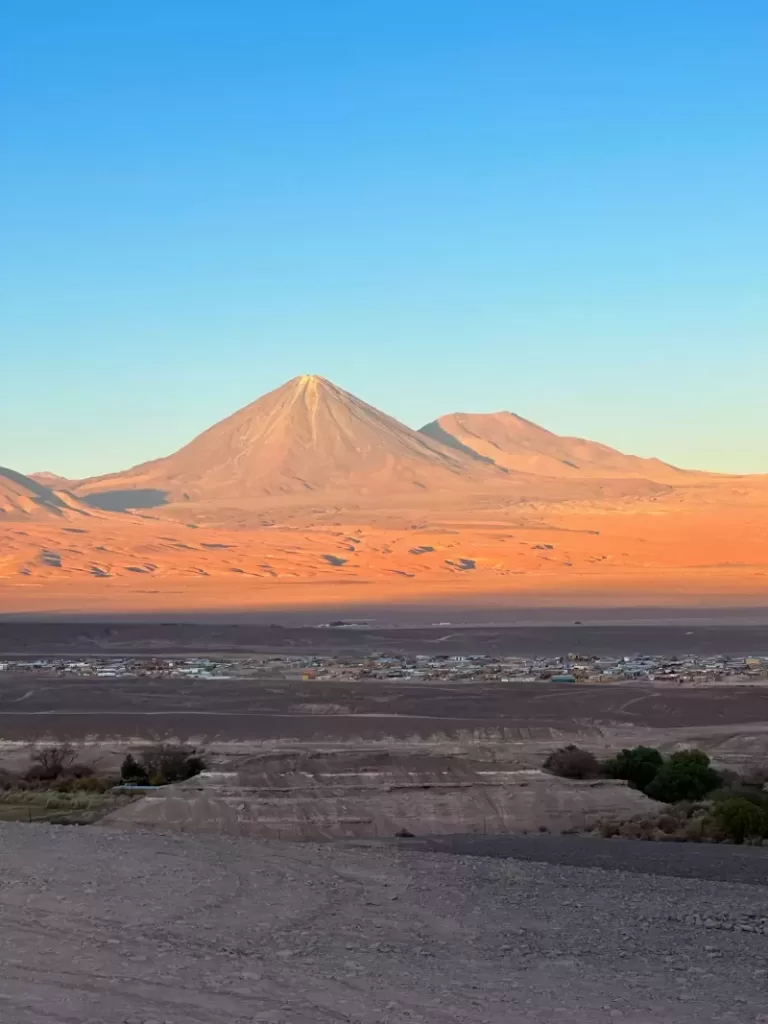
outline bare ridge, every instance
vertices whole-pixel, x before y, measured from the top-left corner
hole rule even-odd
[[[0,467],[0,522],[10,520],[66,518],[73,516],[92,515],[91,510],[72,494],[64,490],[55,490],[25,475],[6,467]]]
[[[627,455],[599,443],[579,438],[558,435],[510,412],[505,411],[491,414],[455,413],[443,416],[421,428],[423,434],[461,450],[468,450],[510,471],[565,479],[592,478],[638,478],[666,484],[685,483],[696,474],[691,471],[682,470],[656,459]]]

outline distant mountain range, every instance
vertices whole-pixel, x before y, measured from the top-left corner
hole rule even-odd
[[[765,602],[768,591],[768,476],[727,476],[680,469],[660,461],[628,455],[592,441],[557,435],[511,413],[452,413],[415,431],[318,376],[296,378],[211,427],[173,454],[114,474],[70,481],[48,471],[30,476],[0,468],[0,613],[107,614],[121,610],[137,615],[214,614],[292,607],[299,609],[346,608],[350,614],[396,602],[448,604],[453,611],[435,611],[435,621],[453,620],[457,608],[483,602],[495,622],[501,608],[567,601],[577,604]]]
[[[47,471],[28,478],[55,493],[66,489],[91,506],[117,511],[132,508],[153,508],[180,502],[250,502],[277,498],[312,503],[325,496],[341,501],[386,502],[394,495],[410,492],[444,501],[450,493],[556,488],[563,496],[574,483],[577,497],[588,493],[582,482],[613,481],[611,493],[617,493],[616,481],[626,480],[630,493],[637,493],[637,480],[665,486],[685,486],[712,475],[679,469],[659,460],[630,456],[589,440],[559,436],[510,412],[487,414],[452,413],[442,417],[415,431],[318,375],[298,376],[208,429],[173,454],[119,472],[72,482]]]

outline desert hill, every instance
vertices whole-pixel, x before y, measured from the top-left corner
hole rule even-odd
[[[94,511],[66,490],[55,490],[33,479],[6,467],[0,467],[0,521],[55,519],[94,515]]]
[[[581,478],[639,478],[660,483],[686,485],[703,475],[675,467],[656,459],[627,455],[607,446],[585,439],[558,435],[510,412],[505,411],[491,414],[455,413],[443,416],[421,428],[425,435],[446,445],[465,452],[469,450],[510,471],[575,480]]]
[[[78,482],[49,471],[41,471],[28,474],[29,478],[36,482],[54,490],[69,490]]]
[[[139,492],[140,504],[147,506],[183,501],[223,500],[232,501],[282,495],[305,495],[311,500],[319,493],[382,499],[398,491],[429,492],[486,485],[505,479],[506,469],[415,431],[319,376],[305,375],[293,379],[206,430],[174,454],[113,474],[84,481],[77,487],[77,493],[115,508]]]

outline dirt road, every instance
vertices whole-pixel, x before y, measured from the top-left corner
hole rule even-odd
[[[621,871],[342,846],[286,845],[46,826],[0,825],[0,954],[0,1021],[4,1024],[244,1024],[552,1024],[553,1020],[574,1024],[754,1024],[767,1020],[768,889],[758,886],[634,874]]]

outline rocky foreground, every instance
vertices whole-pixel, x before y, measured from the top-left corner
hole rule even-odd
[[[754,859],[747,874],[750,884],[718,880],[643,873],[635,852],[630,869],[591,867],[424,852],[396,846],[307,845],[76,828],[8,824],[0,826],[0,953],[0,1021],[9,1024],[207,1024],[265,1022],[276,1024],[457,1024],[461,1023],[682,1024],[768,1022],[768,860]],[[688,856],[689,846],[668,847],[668,862]],[[595,860],[614,842],[594,840]],[[716,875],[728,875],[722,850]],[[665,870],[658,856],[651,869]]]

